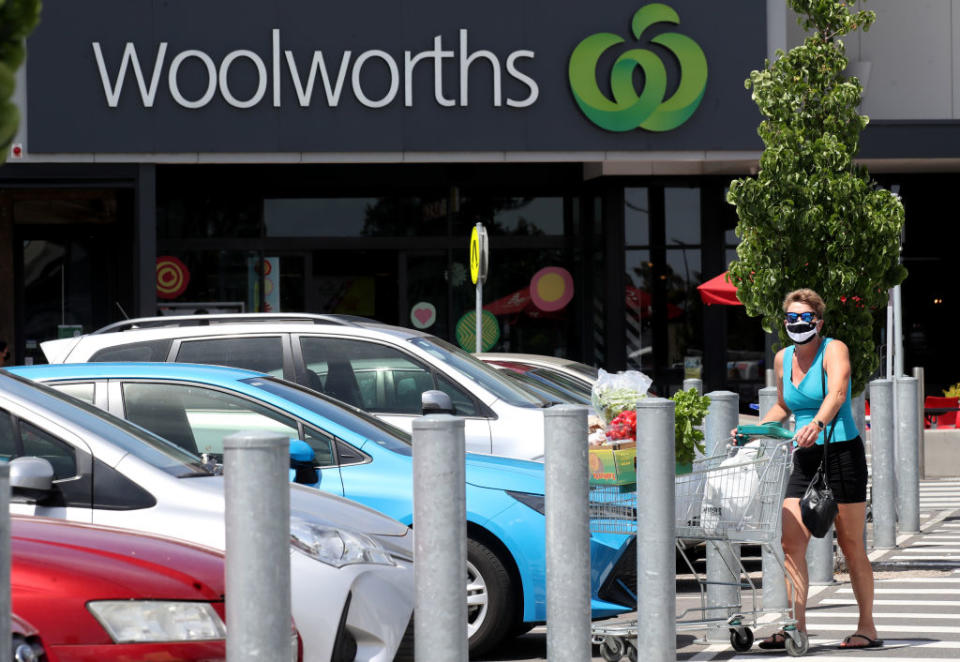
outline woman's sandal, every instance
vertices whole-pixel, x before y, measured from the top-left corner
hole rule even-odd
[[[758,643],[758,648],[768,650],[775,649],[784,649],[787,636],[785,632],[782,630],[772,634]]]
[[[873,639],[863,634],[855,633],[844,638],[838,648],[841,649],[852,649],[875,648],[882,647],[884,643],[882,639]],[[865,643],[861,644],[856,640],[860,640]]]

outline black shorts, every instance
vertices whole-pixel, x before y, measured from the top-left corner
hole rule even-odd
[[[866,501],[867,482],[868,476],[864,445],[860,436],[848,441],[830,443],[828,463],[828,472],[829,484],[838,503],[858,503]],[[794,452],[792,470],[786,493],[786,498],[802,498],[819,467],[823,458],[824,445],[816,445],[806,448],[796,448]]]

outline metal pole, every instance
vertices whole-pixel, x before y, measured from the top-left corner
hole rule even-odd
[[[897,486],[898,509],[901,533],[919,533],[919,453],[917,395],[918,382],[914,377],[898,377],[893,384],[896,391],[897,412],[896,433],[897,461],[896,465],[898,473]]]
[[[673,443],[662,443],[675,439],[675,401],[661,398],[644,398],[637,403],[637,437],[639,447],[643,448],[643,461],[637,464],[637,483],[642,486],[646,502],[642,508],[637,508],[637,531],[643,533],[637,536],[637,617],[638,621],[637,648],[645,662],[676,662],[676,609],[675,474],[675,451]]]
[[[776,610],[785,611],[789,607],[783,567],[784,556],[781,544],[774,544],[771,548],[763,547],[761,551],[762,569],[762,601],[763,609],[771,611]],[[759,415],[761,420],[777,402],[778,392],[775,384],[760,389],[758,393],[759,405]],[[782,503],[789,478],[789,471],[784,471],[782,481],[780,502]],[[775,540],[779,540],[782,527],[782,518],[778,518]]]
[[[708,540],[706,547],[707,617],[718,617],[721,613],[719,606],[740,604],[739,545],[719,547]],[[729,438],[731,430],[737,427],[739,419],[739,394],[727,391],[715,391],[708,394],[710,404],[704,423],[704,431],[708,457],[721,453],[724,445]],[[707,631],[706,640],[711,642],[720,641],[729,641],[729,627],[714,624]],[[730,608],[727,615],[735,614],[736,608]]]
[[[688,378],[683,380],[683,390],[686,391],[694,387],[697,391],[697,393],[702,395],[703,391],[703,383],[702,379],[696,378]]]
[[[776,387],[776,379],[775,370],[772,368],[766,368],[765,371],[765,387]]]
[[[0,462],[0,662],[10,662],[12,653],[10,644],[11,640],[10,624],[11,620],[11,583],[10,576],[11,562],[10,531],[11,525],[9,509],[10,499],[9,464]]]
[[[926,478],[925,463],[925,448],[924,417],[920,413],[924,410],[925,394],[925,369],[922,367],[913,367],[913,376],[917,381],[917,409],[919,460],[919,478],[922,480]]]
[[[292,629],[291,604],[290,539],[289,439],[282,435],[261,431],[236,432],[224,438],[225,523],[226,531],[225,569],[227,633],[226,648],[228,662],[268,662],[291,659]]]
[[[415,659],[421,662],[466,662],[468,653],[466,575],[467,541],[466,532],[464,419],[446,415],[429,415],[413,420],[415,563]]]
[[[871,481],[872,485],[870,495],[873,532],[873,546],[878,549],[892,549],[896,547],[896,487],[894,457],[893,411],[893,379],[879,379],[870,382],[871,408]]]
[[[833,574],[834,570],[834,527],[832,526],[823,538],[811,537],[806,552],[806,560],[808,568],[809,585],[831,585],[835,583]]]
[[[475,324],[475,349],[476,353],[482,352],[482,291],[483,285],[482,280],[478,278],[476,285],[476,296],[475,313],[476,317]]]
[[[544,456],[545,490],[547,609],[547,657],[552,662],[582,662],[591,658],[591,593],[590,574],[584,570],[590,567],[589,498],[589,477],[588,448],[584,441],[587,431],[587,409],[579,406],[561,405],[544,410],[544,432],[547,439]]]
[[[859,394],[853,397],[851,403],[852,412],[858,433],[863,442],[865,450],[869,454],[868,438],[866,433],[865,410],[865,405],[867,390],[868,386]],[[867,527],[865,522],[863,533],[863,541],[865,549],[868,545]]]
[[[894,345],[893,336],[894,338],[894,317],[893,290],[888,291],[888,298],[886,322],[886,377],[890,378],[894,376],[894,363],[893,359]]]
[[[893,288],[894,320],[894,341],[895,345],[894,354],[894,364],[895,376],[899,378],[904,375],[903,343],[902,320],[901,286],[898,285]]]

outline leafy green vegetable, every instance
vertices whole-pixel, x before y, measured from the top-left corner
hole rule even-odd
[[[675,447],[676,461],[681,464],[689,464],[694,460],[696,451],[703,453],[705,449],[703,443],[704,435],[701,427],[708,411],[710,400],[708,396],[700,395],[695,387],[685,391],[681,390],[676,392],[671,399],[676,403],[675,410]]]

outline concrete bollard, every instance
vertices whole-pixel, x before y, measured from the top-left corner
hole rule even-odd
[[[466,570],[467,548],[465,492],[465,444],[463,419],[447,415],[428,415],[413,420],[415,575],[415,659],[421,662],[466,662],[468,656]]]
[[[694,387],[697,391],[697,393],[702,395],[703,391],[703,383],[702,379],[696,378],[688,378],[683,380],[683,390],[686,391]]]
[[[788,596],[786,591],[785,576],[783,567],[784,557],[782,548],[778,542],[769,549],[763,548],[761,553],[762,569],[762,603],[764,610],[777,610],[786,611],[789,607]],[[759,416],[761,420],[777,402],[778,390],[774,384],[760,389],[758,393],[759,403]],[[781,504],[785,493],[790,474],[789,469],[784,472],[781,490]],[[777,532],[774,539],[779,542],[782,528],[782,520],[778,518],[777,523]]]
[[[581,662],[591,658],[591,593],[590,574],[583,569],[590,567],[589,488],[588,446],[585,442],[587,431],[587,409],[579,406],[560,405],[544,410],[544,436],[551,441],[546,445],[544,458],[545,488],[547,607],[547,658],[553,662]]]
[[[919,455],[917,390],[919,385],[914,377],[897,377],[894,381],[897,411],[896,418],[897,498],[900,526],[900,533],[919,533]]]
[[[897,495],[894,456],[893,401],[893,381],[889,379],[878,379],[870,382],[871,404],[871,478],[872,486],[870,495],[873,532],[873,546],[878,549],[892,549],[896,547],[896,509]]]
[[[643,450],[643,462],[637,462],[637,484],[643,486],[644,506],[637,508],[637,618],[639,625],[637,636],[637,648],[645,662],[676,662],[676,629],[675,452],[675,402],[661,398],[644,398],[637,403],[637,442]]]
[[[10,503],[9,465],[4,461],[0,466],[0,645],[0,662],[10,662],[12,653],[9,643],[11,639],[10,625],[11,621],[11,562],[10,531],[11,525],[9,509]]]
[[[707,617],[711,618],[720,616],[722,612],[718,607],[740,604],[739,573],[739,545],[721,548],[708,541],[706,545]],[[708,458],[722,451],[730,436],[730,431],[737,427],[739,419],[739,394],[727,391],[715,391],[708,394],[710,404],[704,423],[704,431]],[[710,642],[729,641],[729,630],[726,626],[714,625],[707,631],[706,640]],[[727,609],[727,616],[736,613],[736,609]]]
[[[289,439],[282,435],[259,431],[234,433],[224,438],[224,464],[226,545],[225,564],[227,633],[226,648],[228,662],[268,662],[291,659],[292,631],[291,600],[290,537]]]

